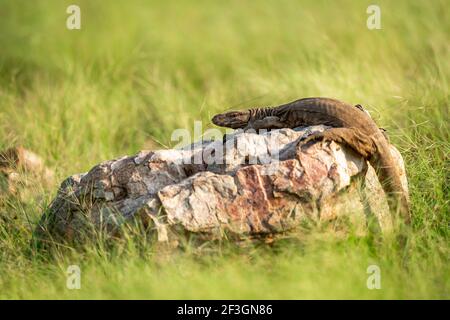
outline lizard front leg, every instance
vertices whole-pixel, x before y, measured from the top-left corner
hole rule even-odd
[[[279,117],[275,116],[266,116],[266,117],[249,122],[247,126],[243,130],[252,129],[256,130],[265,129],[274,129],[287,127],[286,123],[283,122]]]
[[[332,128],[322,132],[317,132],[312,134],[299,142],[299,148],[311,142],[316,141],[334,141],[349,147],[366,159],[370,159],[377,149],[373,142],[372,138],[362,132],[356,128]]]

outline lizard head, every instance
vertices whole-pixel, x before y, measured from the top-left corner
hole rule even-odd
[[[242,111],[232,111],[215,115],[212,119],[212,121],[215,125],[225,127],[236,129],[246,127],[250,119],[250,112],[249,110],[246,110]]]

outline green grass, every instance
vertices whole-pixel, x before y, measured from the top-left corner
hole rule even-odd
[[[26,198],[8,197],[0,200],[0,299],[57,298],[301,298],[450,298],[449,236],[450,150],[449,110],[450,46],[450,22],[445,1],[377,1],[382,11],[382,30],[368,30],[366,9],[373,1],[170,1],[32,1],[0,0],[0,148],[20,144],[40,154],[56,173],[55,185],[47,187],[36,182]],[[348,234],[337,238],[320,227],[297,239],[285,240],[272,246],[252,245],[241,248],[226,243],[210,244],[201,250],[192,247],[175,253],[157,251],[141,233],[108,246],[104,242],[88,244],[82,249],[63,248],[44,254],[30,249],[31,233],[45,206],[55,194],[59,181],[71,174],[85,171],[100,161],[135,152],[150,144],[171,147],[171,132],[178,127],[193,130],[194,120],[203,120],[204,129],[212,126],[209,119],[215,112],[230,108],[281,103],[306,96],[328,96],[364,105],[380,125],[388,129],[393,143],[401,150],[407,164],[413,211],[413,223],[406,249],[399,248],[394,238],[380,240]],[[69,32],[65,26],[67,6],[75,2],[81,6],[82,30]],[[71,264],[80,265],[82,274],[81,290],[67,290],[65,270]],[[366,269],[371,263],[381,267],[382,290],[368,290]]]

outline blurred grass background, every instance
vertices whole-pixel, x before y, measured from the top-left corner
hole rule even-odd
[[[50,168],[56,171],[56,183],[49,188],[36,184],[37,195],[23,200],[12,198],[0,200],[0,298],[379,298],[450,298],[449,237],[450,132],[449,128],[450,22],[446,1],[380,1],[382,30],[370,30],[366,26],[366,9],[373,1],[297,1],[279,0],[243,1],[172,1],[118,1],[0,0],[0,148],[21,144],[42,156]],[[70,174],[86,171],[100,161],[135,152],[147,146],[173,146],[169,136],[175,128],[193,129],[193,120],[202,120],[204,129],[211,127],[210,116],[225,109],[277,104],[308,96],[328,96],[365,106],[380,125],[388,129],[392,141],[404,155],[409,176],[413,209],[413,228],[406,250],[400,249],[394,240],[384,239],[380,244],[369,237],[344,236],[337,239],[318,229],[302,241],[285,241],[271,247],[253,246],[244,249],[222,244],[201,255],[194,250],[162,257],[139,237],[118,243],[113,250],[94,243],[81,252],[69,249],[44,257],[29,249],[31,232],[44,207],[55,194],[59,181]],[[82,271],[82,290],[66,290],[65,269],[72,264],[80,264]],[[382,274],[382,290],[368,290],[366,269],[369,264],[379,264]],[[81,30],[68,30],[66,9],[72,3],[81,7]]]

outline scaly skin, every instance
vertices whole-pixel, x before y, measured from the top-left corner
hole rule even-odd
[[[363,156],[374,168],[387,196],[390,209],[393,214],[399,213],[408,225],[410,221],[410,208],[408,196],[403,189],[397,167],[390,152],[389,142],[383,130],[378,127],[367,112],[359,105],[354,106],[337,100],[326,98],[306,98],[275,107],[256,108],[242,111],[233,111],[220,114],[213,117],[212,121],[215,125],[236,129],[240,128],[247,129],[256,129],[294,128],[300,126],[323,125],[331,126],[332,128],[324,132],[311,135],[301,142],[301,146],[315,140],[324,140],[335,141],[348,146]]]

